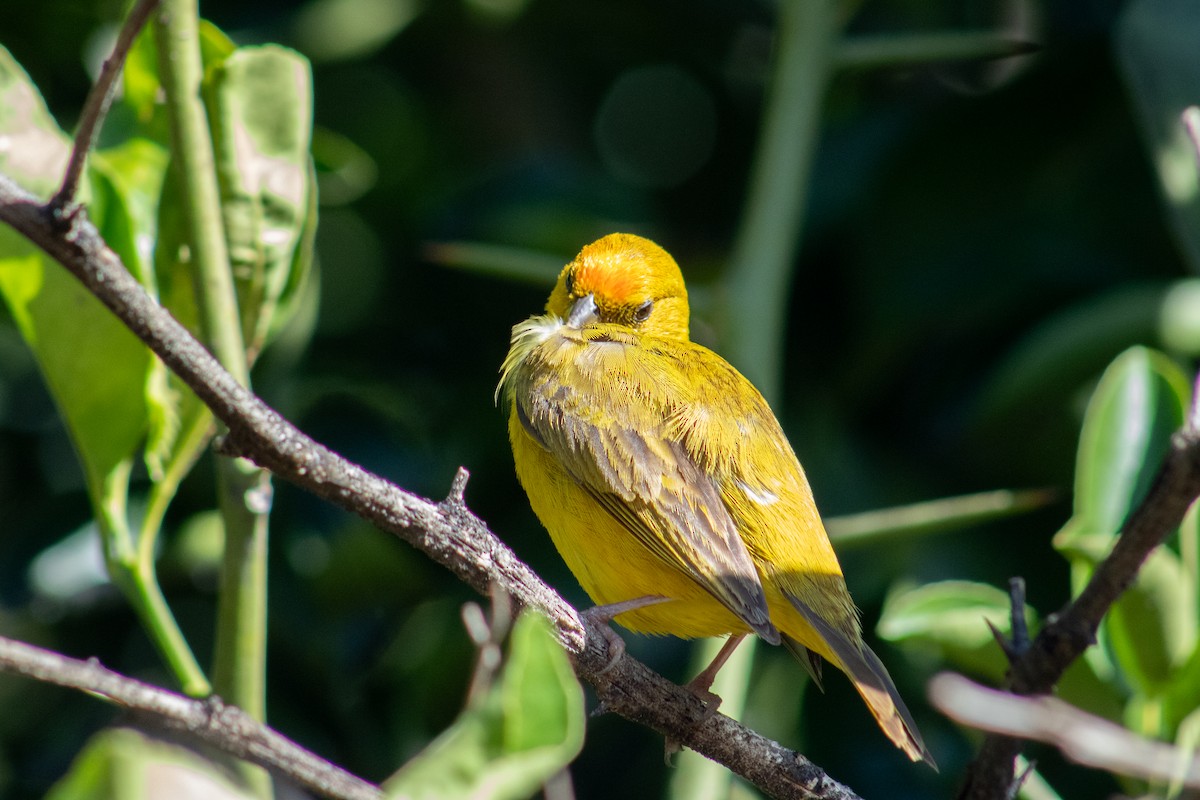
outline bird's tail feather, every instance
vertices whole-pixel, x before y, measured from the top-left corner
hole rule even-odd
[[[837,660],[835,664],[847,674],[883,731],[893,743],[914,761],[924,760],[936,771],[937,766],[925,745],[916,725],[883,664],[864,642],[855,641],[845,633],[834,627],[802,601],[789,594],[787,598],[825,642]],[[807,648],[790,639],[789,650],[799,652]]]

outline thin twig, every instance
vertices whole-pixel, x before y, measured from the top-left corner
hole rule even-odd
[[[257,722],[240,709],[215,699],[195,700],[133,679],[103,667],[96,660],[82,661],[0,636],[0,670],[87,692],[123,708],[152,716],[157,723],[284,776],[326,797],[338,800],[380,800],[383,795],[379,788],[360,779],[301,747],[275,731]]]
[[[937,708],[959,723],[987,731],[1052,744],[1077,763],[1123,775],[1167,783],[1179,779],[1187,786],[1200,788],[1200,762],[1193,753],[1183,751],[1171,745],[1141,737],[1116,724],[1078,709],[1051,696],[1025,697],[980,686],[959,675],[944,673],[933,677],[929,687],[929,698]]]
[[[7,222],[71,272],[174,371],[228,428],[223,450],[247,457],[281,477],[403,539],[445,567],[483,595],[496,583],[520,605],[540,612],[554,623],[559,640],[572,656],[576,672],[595,687],[602,702],[619,715],[642,724],[726,766],[772,797],[851,800],[858,795],[830,778],[812,762],[719,713],[708,716],[703,704],[690,692],[670,682],[629,656],[608,670],[608,643],[597,627],[584,625],[578,613],[492,533],[464,504],[465,472],[456,479],[451,495],[439,503],[414,495],[351,463],[306,436],[231,377],[183,326],[151,299],[102,240],[83,209],[70,216],[68,227],[55,222],[52,212],[6,177],[0,174],[0,221]]]
[[[122,72],[126,57],[134,41],[160,0],[140,0],[131,10],[120,30],[112,52],[104,62],[96,81],[84,104],[70,157],[61,187],[50,201],[51,207],[61,211],[74,201],[87,156],[94,144],[114,97],[118,79]]]

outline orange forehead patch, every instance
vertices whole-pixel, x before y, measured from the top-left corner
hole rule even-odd
[[[576,294],[591,293],[619,302],[647,295],[647,279],[651,277],[644,255],[621,248],[605,247],[605,239],[586,248],[577,256],[574,274],[574,285]]]

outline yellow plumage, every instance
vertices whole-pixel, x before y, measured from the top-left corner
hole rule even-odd
[[[563,270],[542,315],[516,325],[497,391],[511,403],[509,431],[517,473],[534,509],[567,564],[594,602],[604,605],[651,596],[666,596],[670,601],[619,614],[615,619],[631,631],[691,638],[755,633],[773,644],[783,643],[819,679],[820,656],[848,674],[888,737],[913,759],[932,761],[884,666],[863,642],[858,617],[800,464],[769,407],[755,387],[715,353],[689,340],[687,291],[675,261],[653,242],[628,234],[611,234],[584,248]]]

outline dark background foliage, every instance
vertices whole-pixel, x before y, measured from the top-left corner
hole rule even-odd
[[[205,1],[201,11],[240,43],[276,41],[312,58],[322,202],[319,235],[320,310],[309,331],[299,322],[256,369],[256,390],[314,437],[415,492],[440,498],[459,464],[472,470],[467,501],[516,551],[573,601],[587,603],[533,517],[512,473],[503,417],[491,397],[511,324],[540,309],[550,283],[523,283],[444,264],[429,245],[449,241],[492,242],[541,252],[555,265],[604,232],[627,229],[654,237],[678,258],[694,290],[697,336],[710,332],[711,281],[723,264],[738,221],[760,118],[774,11],[768,3],[443,1],[310,3]],[[1153,331],[1129,325],[1047,372],[1004,371],[1031,334],[1079,305],[1140,284],[1181,278],[1187,269],[1166,225],[1151,167],[1113,53],[1121,2],[1049,3],[1026,30],[1041,52],[1002,64],[940,66],[843,73],[831,85],[790,299],[784,396],[777,410],[829,516],[1001,486],[1070,488],[1079,415],[1089,377],[1128,343],[1157,343]],[[379,780],[449,723],[459,709],[473,657],[456,615],[471,593],[416,553],[313,498],[279,485],[273,518],[269,718],[281,730],[364,777]],[[0,325],[0,630],[152,680],[170,682],[118,594],[64,568],[82,563],[79,546],[48,565],[46,550],[88,522],[89,507],[69,442],[17,332]],[[747,722],[801,750],[867,797],[945,794],[971,751],[970,743],[924,706],[922,682],[936,666],[880,644],[880,652],[914,706],[943,767],[941,778],[906,763],[880,735],[844,680],[831,676],[826,696],[801,691],[806,678],[782,653],[763,652],[761,692],[752,693]],[[1065,500],[1034,514],[951,533],[846,552],[843,567],[870,629],[890,585],[954,577],[1002,584],[1012,574],[1028,578],[1031,604],[1046,614],[1067,600],[1067,568],[1048,541],[1070,512]],[[50,0],[0,5],[0,41],[28,71],[64,127],[71,127],[121,4]],[[109,711],[86,698],[11,678],[0,684],[0,795],[42,795]],[[210,470],[201,464],[174,510],[162,568],[164,589],[202,661],[211,643],[213,568],[196,515],[212,500]],[[660,796],[666,776],[658,737],[617,718],[590,721],[588,743],[572,774],[580,798]],[[995,20],[985,3],[930,4],[890,0],[863,4],[851,33],[908,32],[989,25]],[[673,679],[685,679],[686,644],[634,638],[631,650]],[[367,33],[338,33],[339,15],[370,24]],[[1040,765],[1052,779],[1065,768],[1049,753]]]

